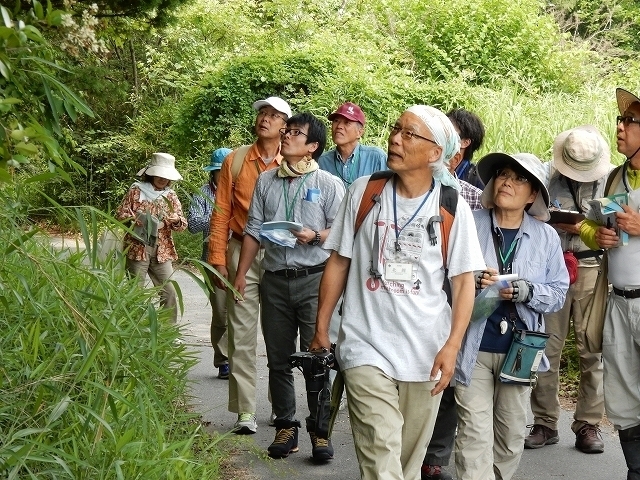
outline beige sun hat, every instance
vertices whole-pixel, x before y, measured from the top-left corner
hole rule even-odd
[[[630,106],[632,104],[636,102],[640,103],[640,99],[636,96],[630,92],[626,90],[621,88],[616,88],[616,98],[620,114],[622,115]]]
[[[583,125],[560,133],[555,139],[553,145],[553,164],[556,170],[566,177],[579,182],[593,182],[601,178],[609,172],[612,167],[610,160],[610,149],[609,145],[597,128],[591,125]]]
[[[493,190],[494,180],[497,169],[514,163],[518,164],[535,179],[538,192],[534,201],[527,213],[537,219],[544,222],[548,221],[550,217],[549,208],[549,194],[545,182],[546,175],[543,163],[534,154],[524,153],[508,154],[499,152],[495,152],[484,156],[477,162],[477,171],[480,178],[486,185],[481,196],[481,203],[484,208],[492,208],[496,205],[493,202]]]
[[[163,178],[174,181],[182,179],[182,177],[175,167],[175,156],[165,153],[152,153],[149,164],[138,172],[136,176],[141,176],[144,174]]]

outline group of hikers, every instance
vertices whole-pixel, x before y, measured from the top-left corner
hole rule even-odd
[[[144,281],[147,274],[161,289],[161,304],[177,318],[176,293],[170,281],[177,255],[171,232],[187,229],[204,234],[202,259],[210,264],[211,338],[218,378],[229,379],[228,410],[237,414],[235,434],[256,433],[256,354],[259,324],[265,341],[269,373],[269,393],[275,437],[266,450],[272,458],[283,458],[298,450],[299,429],[290,356],[297,351],[325,354],[334,342],[362,479],[452,479],[444,469],[455,449],[455,469],[458,480],[512,479],[525,448],[540,448],[559,442],[558,374],[562,349],[572,325],[579,358],[580,380],[572,429],[577,449],[587,454],[605,451],[599,426],[605,413],[617,430],[631,480],[640,479],[640,273],[633,258],[640,258],[640,98],[618,88],[617,149],[627,160],[617,169],[610,162],[610,146],[595,127],[582,124],[559,134],[553,142],[553,159],[546,163],[530,153],[489,153],[474,163],[473,156],[484,141],[485,129],[478,115],[460,108],[446,114],[431,106],[415,105],[405,110],[390,127],[387,151],[360,143],[366,127],[365,113],[355,103],[345,102],[328,116],[334,148],[325,151],[328,134],[325,121],[308,112],[293,114],[287,101],[275,96],[254,102],[256,142],[236,149],[216,149],[211,157],[209,181],[192,200],[186,218],[170,182],[181,179],[172,154],[154,153],[116,211],[118,219],[132,223],[125,240],[127,270]],[[307,395],[309,414],[305,420],[314,460],[323,462],[335,456],[330,436],[318,430],[319,396]],[[595,297],[598,278],[613,286],[604,293],[600,349],[588,346],[586,304]],[[608,196],[620,205],[604,224],[592,201]],[[525,426],[529,397],[534,424]],[[239,296],[220,279],[226,279]]]

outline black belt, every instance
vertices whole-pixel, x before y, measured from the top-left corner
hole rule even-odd
[[[578,252],[574,252],[574,256],[578,259],[582,259],[599,257],[603,255],[604,254],[604,250],[585,250],[587,251]]]
[[[295,268],[285,269],[274,271],[265,271],[268,273],[278,276],[289,278],[298,278],[322,272],[325,268],[326,264],[322,264],[318,265],[304,268]]]
[[[640,289],[628,290],[622,290],[615,287],[613,287],[613,290],[616,295],[629,299],[633,299],[640,298]]]

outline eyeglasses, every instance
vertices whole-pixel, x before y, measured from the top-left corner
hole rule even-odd
[[[263,117],[267,117],[271,119],[271,120],[280,119],[286,122],[286,118],[282,117],[282,116],[272,112],[273,113],[267,113],[267,111],[260,110],[257,115],[258,118]]]
[[[504,182],[510,179],[515,185],[520,186],[525,184],[530,181],[525,176],[514,173],[509,173],[511,172],[505,169],[501,169],[496,171],[496,179],[500,179]]]
[[[296,136],[303,135],[307,137],[308,137],[308,135],[299,129],[287,128],[281,128],[279,131],[281,135],[281,136],[285,136],[288,134],[292,136]]]
[[[617,116],[616,119],[617,120],[617,124],[623,123],[625,127],[628,127],[631,123],[640,124],[640,118],[638,118],[630,116]]]
[[[409,130],[407,130],[395,125],[390,127],[390,133],[392,136],[400,133],[401,138],[404,140],[410,140],[415,137],[432,143],[436,145],[438,144],[435,141],[425,137],[417,134]]]

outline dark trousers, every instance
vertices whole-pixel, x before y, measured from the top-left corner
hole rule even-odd
[[[266,270],[260,285],[261,307],[261,316],[269,369],[269,386],[271,394],[273,411],[278,420],[295,420],[296,408],[293,371],[289,363],[289,357],[297,351],[296,341],[300,336],[299,345],[300,351],[306,351],[315,333],[315,323],[318,301],[318,293],[322,272],[298,278],[288,278],[274,275]],[[314,431],[318,400],[317,396],[309,395],[307,399],[310,416],[306,418],[307,430]]]
[[[618,431],[621,445],[628,468],[627,480],[640,480],[640,425],[628,429],[620,430]]]
[[[454,386],[449,386],[443,391],[441,400],[432,437],[427,449],[423,464],[444,466],[448,465],[455,441],[455,435],[457,424],[457,416],[455,396],[454,394],[455,390]]]

